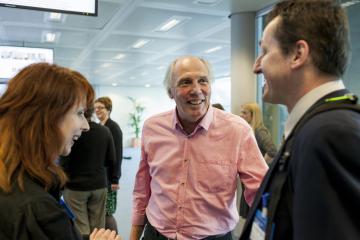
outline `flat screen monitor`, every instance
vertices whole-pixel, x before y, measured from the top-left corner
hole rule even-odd
[[[24,47],[4,46],[0,46],[0,79],[10,79],[23,68],[28,65],[32,63],[40,62],[44,62],[53,63],[54,56],[53,49],[40,48]]]
[[[19,8],[23,8],[53,12],[57,12],[72,13],[91,16],[97,16],[97,10],[98,0],[0,0],[0,6]]]

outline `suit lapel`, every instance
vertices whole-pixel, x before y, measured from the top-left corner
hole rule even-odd
[[[264,178],[260,187],[257,193],[251,208],[250,209],[249,213],[240,238],[239,240],[248,240],[250,235],[251,228],[254,218],[256,211],[259,207],[261,200],[262,196],[267,188],[270,181],[275,173],[275,168],[276,168],[284,150],[284,143],[283,143],[268,171]],[[349,93],[350,92],[346,89],[341,89],[343,90],[338,90],[330,93],[326,95],[320,99],[307,110],[307,112],[311,111],[315,108],[322,104],[323,104],[325,99],[344,95]]]

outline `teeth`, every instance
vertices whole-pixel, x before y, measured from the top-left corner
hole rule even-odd
[[[75,141],[77,141],[79,137],[80,136],[74,136],[73,139]]]
[[[196,105],[202,104],[201,103],[204,101],[202,100],[192,100],[188,102],[191,104]]]

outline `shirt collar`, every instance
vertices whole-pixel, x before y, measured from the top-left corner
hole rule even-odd
[[[203,129],[207,132],[213,120],[213,116],[214,112],[213,107],[210,105],[208,109],[208,110],[203,118],[196,127],[192,133],[188,135],[191,136],[196,133],[199,129]],[[179,119],[178,119],[176,107],[175,110],[173,112],[173,121],[172,125],[174,129],[178,129],[182,130],[183,133],[185,133]]]
[[[345,89],[345,87],[342,80],[341,79],[336,81],[331,81],[321,85],[315,88],[303,96],[296,104],[292,110],[285,124],[285,139],[288,137],[295,126],[300,119],[310,107],[320,99],[326,95],[337,90]]]

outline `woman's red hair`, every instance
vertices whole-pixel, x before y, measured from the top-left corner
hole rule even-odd
[[[52,64],[42,63],[38,63],[27,66],[13,78],[9,81],[7,90],[0,99],[0,188],[7,192],[11,191],[11,187],[16,181],[22,190],[24,190],[23,179],[25,173],[39,181],[48,189],[59,181],[62,186],[67,178],[61,168],[55,163],[60,153],[63,142],[63,137],[59,129],[59,124],[67,112],[75,105],[79,105],[85,101],[88,107],[93,105],[94,95],[94,90],[84,76],[77,72],[69,69]]]

